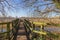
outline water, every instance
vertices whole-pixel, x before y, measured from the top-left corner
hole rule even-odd
[[[1,30],[0,28],[0,32],[6,32],[8,30],[5,29]]]
[[[60,27],[44,27],[44,30],[52,32],[60,32]],[[35,30],[39,30],[41,29],[36,27]]]
[[[44,31],[45,30],[52,32],[60,32],[60,27],[44,27]],[[1,30],[0,28],[0,32],[6,32],[8,30],[5,29]],[[36,28],[39,29],[41,28]]]
[[[47,30],[51,32],[60,32],[60,27],[44,27],[44,30]]]

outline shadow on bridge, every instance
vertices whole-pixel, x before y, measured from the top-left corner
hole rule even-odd
[[[0,23],[0,30],[1,28],[0,36],[0,40],[16,40],[18,30],[19,26],[19,19],[15,19],[17,20],[13,20],[12,22],[8,22]],[[5,28],[6,31],[4,31]]]
[[[0,28],[2,30],[6,29],[6,32],[0,32],[0,40],[28,40],[27,35],[24,25],[23,25],[24,22],[23,22],[23,20],[17,19],[12,21],[12,22],[0,23]],[[5,24],[6,26],[4,26]],[[1,26],[1,25],[3,25]],[[3,26],[4,26],[4,27]]]

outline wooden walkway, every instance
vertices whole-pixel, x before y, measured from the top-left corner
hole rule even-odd
[[[27,40],[27,38],[26,34],[27,34],[24,27],[23,22],[20,22],[20,25],[17,36],[17,40]]]

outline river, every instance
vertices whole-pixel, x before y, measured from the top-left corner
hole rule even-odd
[[[60,27],[44,27],[44,30],[47,30],[51,32],[60,32]],[[1,30],[0,28],[0,32],[6,32],[8,30],[5,29]],[[39,29],[39,28],[38,27],[38,29]]]

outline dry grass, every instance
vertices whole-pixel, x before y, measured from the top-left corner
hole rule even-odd
[[[32,18],[28,20],[35,22],[37,21],[40,22],[51,23],[49,22],[56,24],[60,24],[60,19],[42,19],[36,18],[32,19]]]

